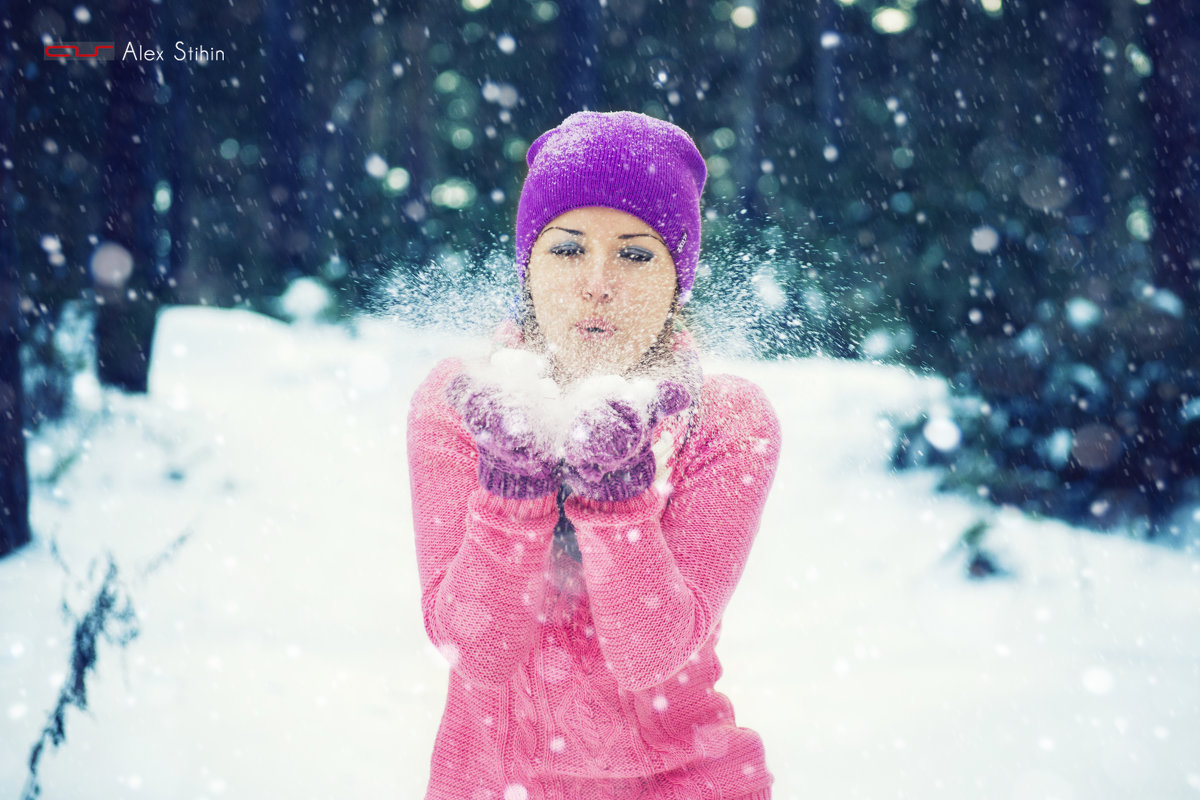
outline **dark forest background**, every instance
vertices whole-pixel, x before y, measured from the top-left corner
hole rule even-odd
[[[1186,0],[895,0],[656,2],[648,0],[465,0],[459,3],[193,2],[0,2],[3,41],[0,128],[0,439],[1,553],[27,541],[24,440],[40,426],[70,412],[71,380],[88,363],[106,385],[144,392],[156,312],[165,304],[204,304],[280,314],[279,296],[298,280],[319,281],[333,293],[335,322],[378,311],[381,285],[439,290],[511,280],[511,230],[529,142],[573,111],[631,109],[671,120],[692,133],[708,163],[704,265],[694,306],[697,320],[737,319],[760,358],[827,356],[899,363],[949,379],[948,404],[905,428],[894,454],[896,467],[942,466],[945,485],[1094,527],[1175,543],[1200,522],[1200,382],[1196,373],[1200,208],[1200,21]],[[46,59],[47,43],[114,41],[116,61]],[[174,61],[176,43],[223,52],[224,60]],[[119,58],[128,43],[164,51],[162,62]]]

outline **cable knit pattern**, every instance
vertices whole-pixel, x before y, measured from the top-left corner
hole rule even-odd
[[[670,481],[624,501],[596,501],[568,496],[561,509],[574,527],[582,559],[578,562],[553,545],[559,509],[554,497],[524,500],[498,498],[478,487],[475,443],[445,399],[445,386],[462,368],[449,358],[435,368],[415,394],[409,417],[408,445],[418,561],[426,632],[452,665],[446,707],[434,746],[427,800],[769,800],[771,781],[759,735],[735,724],[731,703],[713,687],[722,671],[715,653],[721,618],[744,567],[775,472],[780,444],[778,419],[760,389],[744,379],[724,375],[703,377],[697,424],[674,454]]]

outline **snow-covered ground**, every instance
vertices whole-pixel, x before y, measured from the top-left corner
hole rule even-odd
[[[0,566],[0,796],[17,800],[26,782],[29,756],[67,673],[72,631],[60,610],[64,600],[77,616],[88,608],[112,552],[140,633],[125,649],[103,641],[88,686],[89,713],[67,710],[65,744],[42,757],[40,775],[44,798],[421,798],[449,668],[423,635],[412,539],[404,442],[408,398],[434,360],[452,349],[482,351],[483,342],[432,336],[378,320],[362,320],[356,337],[332,327],[290,326],[240,310],[170,309],[160,318],[148,397],[103,392],[72,428],[30,443],[30,465],[38,476],[53,473],[87,418],[85,440],[57,482],[38,482],[32,509],[36,541]],[[1200,563],[1188,556],[1124,539],[1090,533],[932,492],[933,474],[889,472],[890,415],[907,415],[938,400],[944,385],[894,368],[815,359],[788,363],[708,362],[709,371],[736,371],[763,385],[781,417],[785,438],[781,465],[751,561],[726,616],[719,653],[727,670],[718,687],[733,700],[739,723],[759,730],[765,741],[779,799],[930,798],[1062,800],[1200,797]],[[966,581],[957,538],[980,518],[993,523],[984,543],[1012,576],[983,582]]]

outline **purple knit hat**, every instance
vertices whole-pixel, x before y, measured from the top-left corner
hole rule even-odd
[[[545,225],[560,214],[584,206],[606,206],[638,217],[662,236],[674,259],[682,301],[690,297],[700,249],[700,199],[707,175],[706,164],[690,136],[675,124],[630,111],[606,112],[581,111],[570,115],[561,124],[538,137],[529,148],[526,159],[529,167],[518,205],[516,225],[516,263],[522,284],[534,242]]]

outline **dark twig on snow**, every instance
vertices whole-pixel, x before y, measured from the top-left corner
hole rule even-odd
[[[144,579],[156,571],[167,562],[174,558],[178,551],[192,535],[193,530],[189,527],[173,540],[158,554],[153,558],[141,569],[139,578]]]
[[[118,577],[118,569],[111,553],[107,553],[107,571],[86,613],[75,621],[72,650],[70,656],[70,674],[61,687],[58,699],[40,735],[30,751],[29,776],[21,800],[34,800],[42,794],[38,776],[39,763],[48,743],[57,749],[66,739],[65,719],[68,707],[73,706],[88,713],[86,680],[89,671],[95,672],[98,654],[97,641],[102,637],[111,644],[124,648],[137,637],[140,631],[128,587]],[[189,528],[177,537],[138,572],[137,580],[143,580],[172,558],[192,534]],[[69,569],[53,544],[52,555],[69,575]],[[64,599],[62,607],[64,616],[71,620],[74,616]],[[97,562],[93,561],[89,568],[89,576],[96,570]]]
[[[86,679],[88,671],[95,671],[97,658],[97,640],[102,636],[110,642],[124,647],[138,635],[136,616],[127,592],[118,579],[117,566],[109,552],[107,572],[88,610],[76,623],[70,660],[71,671],[60,690],[58,700],[31,752],[29,763],[30,773],[21,800],[32,800],[41,794],[38,778],[38,765],[47,744],[57,747],[65,741],[65,717],[68,706],[74,706],[83,711],[87,711]],[[114,633],[109,631],[110,620],[120,625]],[[65,613],[71,615],[64,601],[63,608]]]

